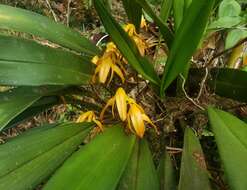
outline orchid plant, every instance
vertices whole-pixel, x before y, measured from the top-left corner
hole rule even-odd
[[[246,35],[233,39],[232,30],[237,29],[246,30],[246,16],[239,3],[234,0],[163,0],[157,10],[146,0],[121,0],[128,19],[125,23],[118,24],[105,0],[93,0],[94,7],[110,39],[100,48],[76,31],[39,14],[18,8],[0,4],[0,84],[7,89],[0,93],[0,131],[5,132],[18,128],[19,124],[57,105],[71,106],[76,108],[76,116],[63,122],[57,122],[32,128],[12,139],[8,139],[0,145],[0,189],[9,190],[23,190],[40,188],[46,190],[97,190],[101,189],[124,190],[165,190],[222,189],[228,186],[233,190],[245,190],[247,186],[246,180],[247,172],[246,162],[247,158],[247,125],[243,118],[239,118],[228,112],[227,108],[216,103],[217,97],[225,97],[237,102],[237,109],[242,111],[246,105],[247,77],[246,71],[239,67],[231,67],[220,59],[227,53],[236,58],[235,51],[241,49],[235,60],[241,65],[246,65]],[[215,152],[219,157],[220,172],[214,171],[209,167],[211,163],[207,152]],[[217,40],[212,44],[212,39],[228,34],[227,48],[220,52],[216,46]],[[152,101],[151,112],[147,104],[139,99],[141,84]],[[196,126],[203,115],[204,126]],[[204,139],[216,146],[205,146]],[[200,54],[212,55],[211,56],[201,59]],[[156,62],[161,52],[162,63]],[[207,101],[210,97],[218,95],[213,101]],[[166,130],[172,125],[173,131]],[[166,118],[171,118],[167,125]]]

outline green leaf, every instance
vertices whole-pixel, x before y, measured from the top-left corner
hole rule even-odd
[[[159,190],[159,185],[157,175],[154,164],[152,158],[152,156],[147,143],[145,139],[139,139],[136,142],[132,155],[129,160],[126,168],[125,171],[122,176],[117,189],[120,190]]]
[[[49,126],[36,128],[27,132],[20,136],[11,140],[5,144],[0,145],[0,189],[11,190],[19,190],[34,189],[39,184],[49,177],[78,147],[89,132],[91,124],[77,124],[69,123],[53,127]]]
[[[208,29],[218,29],[223,28],[228,29],[226,28],[231,28],[238,25],[239,24],[243,21],[242,17],[236,16],[238,17],[222,17],[215,21],[211,23],[208,27]]]
[[[93,64],[87,59],[69,52],[44,46],[32,41],[13,37],[3,36],[0,35],[0,68],[1,66],[0,75],[0,84],[7,85],[15,85],[13,86],[24,85],[38,86],[43,85],[76,85],[87,84],[91,78],[91,75],[93,71]]]
[[[220,4],[218,12],[219,19],[221,17],[232,17],[239,16],[241,12],[241,7],[239,3],[237,1],[233,0],[223,0]]]
[[[159,86],[159,82],[160,80],[153,67],[146,58],[141,56],[133,40],[131,40],[127,33],[123,30],[121,26],[118,24],[107,10],[101,0],[94,0],[94,5],[97,11],[106,30],[110,35],[113,41],[131,66],[140,74],[146,79],[153,83],[154,84]]]
[[[208,110],[209,118],[213,131],[215,135],[216,142],[218,147],[221,160],[222,160],[228,182],[232,190],[246,190],[247,184],[246,178],[247,174],[247,167],[246,163],[247,157],[247,124],[230,114],[226,112],[216,109],[210,107]]]
[[[175,26],[175,30],[177,31],[184,18],[185,15],[192,1],[193,0],[174,0],[173,5],[173,10]]]
[[[173,5],[174,23],[175,21],[175,30],[177,31],[183,19],[184,13],[184,0],[174,0]]]
[[[199,1],[192,1],[191,5],[185,15],[185,18],[181,24],[175,36],[175,39],[166,64],[162,79],[161,87],[160,92],[161,96],[164,96],[165,91],[167,88],[177,76],[187,68],[188,68],[189,62],[193,54],[196,50],[205,30],[207,23],[209,17],[214,4],[214,0],[201,0]]]
[[[165,23],[166,23],[170,14],[173,3],[173,0],[163,0],[161,5],[160,12],[160,16],[159,16],[161,20]]]
[[[26,87],[21,87],[19,88],[15,88],[5,92],[0,93],[0,112],[1,116],[0,121],[0,131],[4,129],[9,122],[29,107],[35,102],[43,96],[55,91],[59,89],[56,87],[38,87],[34,88]]]
[[[57,104],[61,101],[59,97],[53,96],[49,96],[47,97],[43,97],[35,102],[29,107],[18,115],[13,118],[4,128],[4,130],[15,127],[19,124],[36,115]]]
[[[167,152],[165,150],[164,156],[163,154],[159,164],[158,169],[158,173],[160,181],[160,190],[171,190],[176,189],[176,188],[175,173],[171,160]]]
[[[180,173],[180,177],[178,190],[194,190],[198,189],[203,190],[209,190],[211,189],[209,181],[208,176],[205,160],[201,147],[200,143],[198,139],[190,128],[186,128],[185,131],[184,140],[184,144],[182,157]]]
[[[79,52],[82,52],[90,55],[94,55],[100,53],[96,46],[92,44],[89,40],[83,37],[77,32],[70,29],[61,24],[56,23],[48,18],[35,13],[23,9],[17,8],[12,7],[4,5],[0,5],[0,28],[5,29],[16,30],[14,31],[24,32],[41,37],[50,41]]]
[[[170,30],[167,26],[165,22],[158,16],[155,13],[152,9],[148,2],[145,0],[136,0],[142,7],[146,13],[150,16],[159,27],[159,29],[169,48],[171,47],[174,37],[173,33]]]
[[[48,182],[44,188],[44,190],[52,190],[56,189],[63,190],[73,189],[82,190],[97,190],[102,189],[109,190],[113,190],[115,189],[122,174],[126,166],[131,154],[135,142],[135,138],[133,135],[127,136],[119,125],[117,125],[110,128],[105,129],[103,133],[99,135],[88,144],[82,148],[76,153],[67,160],[64,164],[55,174]]]
[[[210,85],[214,92],[219,95],[225,97],[240,101],[247,102],[247,98],[246,94],[247,90],[247,72],[241,70],[235,69],[221,68],[223,69],[212,69],[210,72],[213,80],[210,81]]]
[[[236,45],[239,41],[247,37],[247,30],[241,29],[233,29],[235,30],[231,30],[227,35],[226,41],[225,44],[225,49],[227,49],[231,48]]]
[[[134,24],[137,30],[138,31],[139,31],[142,17],[142,9],[140,5],[135,1],[137,0],[122,0],[124,7],[125,10],[127,14],[129,21]]]

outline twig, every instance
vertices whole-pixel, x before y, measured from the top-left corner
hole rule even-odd
[[[207,66],[205,69],[205,74],[203,79],[200,84],[200,89],[198,94],[196,98],[196,101],[199,101],[200,98],[204,87],[205,85],[206,79],[207,81],[208,74],[209,72]]]
[[[47,5],[50,10],[50,11],[52,14],[55,21],[56,22],[58,22],[58,20],[57,16],[53,10],[52,8],[49,0],[45,0]]]
[[[67,22],[66,23],[69,28],[70,17],[71,9],[70,10],[70,5],[72,1],[73,0],[68,0],[67,9]]]
[[[186,81],[183,75],[181,73],[180,76],[181,77],[183,81],[182,85],[182,89],[184,93],[184,94],[188,100],[192,102],[195,106],[202,110],[205,110],[205,108],[204,108],[198,104],[192,99],[194,98],[189,97],[185,89],[185,85]]]
[[[178,148],[174,147],[166,146],[166,150],[179,151],[183,151],[183,149],[182,148]]]

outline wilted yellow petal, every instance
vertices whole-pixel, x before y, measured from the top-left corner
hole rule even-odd
[[[102,132],[103,130],[103,126],[101,122],[95,119],[93,119],[93,122],[99,127]]]
[[[127,96],[123,88],[118,88],[118,89],[115,96],[116,100],[116,104],[120,119],[123,121],[125,121],[127,116]]]
[[[91,61],[93,63],[94,63],[96,66],[99,60],[99,57],[97,55],[93,57]]]
[[[125,81],[125,79],[123,74],[121,70],[118,66],[114,65],[112,65],[112,69],[121,79],[123,84]]]
[[[135,27],[133,24],[128,24],[124,26],[125,33],[126,31],[129,35],[131,37],[135,35],[137,35]]]
[[[106,105],[105,106],[102,110],[100,114],[100,120],[102,121],[104,117],[104,114],[107,109],[109,106],[113,106],[114,104],[115,98],[114,97],[110,99],[109,99]]]
[[[88,121],[88,118],[91,114],[92,116],[92,111],[87,111],[89,112],[82,113],[78,118],[76,122],[83,122]],[[89,122],[90,122],[90,121],[89,120]]]
[[[142,15],[141,21],[140,28],[145,28],[143,29],[147,30],[147,23],[144,17]]]
[[[142,114],[143,120],[147,122],[154,127],[155,130],[158,135],[159,133],[157,127],[146,114]]]
[[[113,42],[108,42],[110,43],[107,43],[106,47],[106,51],[104,52],[108,52],[113,51],[113,52],[117,51],[117,47],[116,46]]]
[[[143,40],[138,36],[133,36],[133,39],[135,42],[141,55],[144,56],[145,55],[145,51],[147,48],[147,46]]]

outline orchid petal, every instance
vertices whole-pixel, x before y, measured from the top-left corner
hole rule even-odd
[[[157,127],[146,114],[142,114],[142,116],[143,120],[147,122],[154,127],[155,130],[158,135],[159,133]]]
[[[104,116],[104,114],[106,110],[108,107],[113,105],[115,100],[114,96],[113,98],[112,98],[109,100],[108,101],[104,108],[102,110],[100,114],[100,120],[103,120]]]
[[[117,91],[115,96],[116,100],[116,104],[120,119],[123,121],[125,121],[127,116],[127,96],[124,90],[122,89],[124,88],[119,88]]]
[[[115,65],[113,65],[112,68],[114,71],[114,73],[115,71],[117,75],[121,78],[123,84],[125,81],[125,79],[123,74],[119,67],[118,67]]]
[[[145,132],[145,127],[141,112],[136,105],[132,105],[129,111],[130,113],[131,120],[133,128],[134,128],[137,135],[138,136],[142,139]]]

